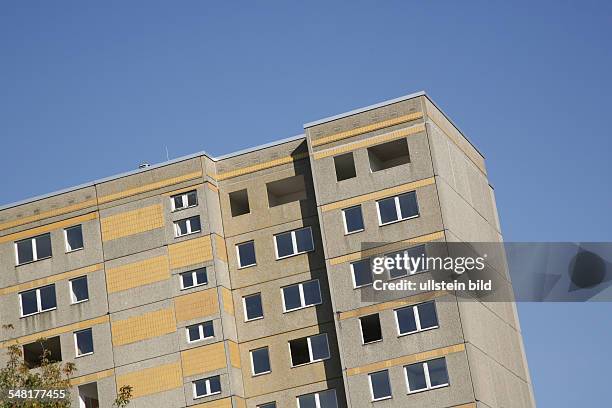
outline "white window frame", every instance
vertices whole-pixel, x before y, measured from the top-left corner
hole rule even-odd
[[[201,232],[201,219],[200,222],[200,229],[198,230],[192,230],[191,221],[192,219],[196,218],[200,218],[199,215],[195,215],[197,216],[194,216],[174,221],[174,230],[175,238],[183,237],[189,235]],[[187,229],[187,233],[183,234],[180,234],[180,229],[178,225],[178,223],[183,221],[187,222],[186,223]]]
[[[245,322],[249,322],[262,319],[264,318],[263,307],[263,300],[261,301],[262,307],[262,316],[257,317],[249,319],[247,315],[246,298],[256,296],[258,295],[261,300],[261,292],[257,292],[259,293],[254,293],[249,295],[243,296],[242,299],[244,314]]]
[[[192,382],[193,391],[194,399],[197,399],[210,396],[215,395],[221,394],[222,390],[221,391],[213,392],[210,391],[210,379],[216,377],[220,377],[218,376],[211,376],[213,377],[208,377],[203,379],[199,379]],[[199,381],[204,381],[205,386],[206,394],[198,395],[196,389],[196,382]]]
[[[92,328],[88,328],[86,329],[80,330],[73,332],[73,337],[75,348],[75,357],[78,358],[94,354],[95,350],[91,352],[80,354],[79,353],[79,349],[77,339],[77,333],[81,333],[87,331],[91,332],[92,338],[92,347],[93,345],[93,333]]]
[[[183,193],[174,195],[170,197],[171,204],[171,208],[172,212],[180,211],[189,208],[197,207],[198,203],[197,190],[190,190],[190,191]],[[196,203],[192,205],[188,205],[188,195],[190,194],[192,193],[194,194],[196,199]],[[176,208],[174,198],[180,196],[183,206],[179,208]]]
[[[353,264],[356,263],[361,262],[366,260],[364,259],[360,259],[360,260],[352,262],[348,265],[350,265],[351,276],[353,285],[353,289],[357,289],[373,285],[374,278],[372,275],[372,282],[370,283],[365,284],[357,286],[355,277],[354,268]],[[368,258],[367,261],[370,262],[370,258]],[[373,271],[369,271],[372,273],[373,275]]]
[[[250,243],[253,243],[253,248],[255,252],[255,245],[254,240],[249,240],[235,245],[236,250],[236,254],[238,262],[238,269],[249,268],[247,267],[255,266],[257,265],[256,256],[255,258],[255,262],[251,264],[246,265],[242,265],[239,250],[239,246]]]
[[[19,293],[19,297],[20,317],[26,317],[58,309],[57,308],[57,294],[56,297],[56,306],[52,308],[48,309],[42,310],[42,302],[40,293],[41,289],[49,286],[53,286],[55,292],[55,284],[50,284],[52,285],[47,285]],[[23,313],[23,309],[22,294],[25,293],[31,292],[36,291],[37,307],[37,312],[32,313],[25,315]]]
[[[414,193],[416,199],[416,191],[411,191],[396,195],[391,197],[387,197],[380,199],[376,201],[377,214],[378,218],[379,226],[383,226],[392,224],[406,220],[416,218],[420,216],[420,213],[404,218],[402,214],[400,204],[399,197],[403,195]],[[379,202],[381,201],[389,199],[393,197],[397,216],[398,214],[398,219],[384,223],[382,223],[381,215],[380,211]],[[418,208],[418,197],[417,199],[417,210]]]
[[[89,286],[87,278],[87,275],[83,275],[69,280],[69,287],[71,302],[72,305],[81,303],[89,301]],[[73,281],[84,278],[85,278],[86,282],[87,282],[88,292],[88,297],[85,299],[77,301],[75,298],[72,286],[73,282]]]
[[[332,389],[325,390],[313,393],[311,393],[300,395],[296,397],[297,404],[297,408],[301,408],[300,407],[299,397],[309,395],[314,395],[315,401],[315,407],[317,408],[321,408],[319,394],[325,392],[333,392],[334,396],[334,398],[336,401],[336,407],[338,407],[338,404],[336,391],[333,387]]]
[[[357,205],[342,209],[342,217],[344,226],[344,230],[345,234],[343,235],[349,235],[361,232],[365,230],[365,223],[363,217],[363,211],[361,208],[361,204]],[[361,210],[362,224],[364,224],[364,227],[358,230],[353,231],[349,232],[348,229],[347,224],[346,215],[345,211],[350,209],[357,208],[358,206]]]
[[[252,377],[258,376],[268,374],[272,372],[271,367],[270,354],[268,345],[264,347],[260,347],[256,349],[250,350],[249,354],[250,356]],[[254,351],[262,350],[263,349],[267,349],[268,351],[268,363],[270,367],[269,371],[265,371],[260,373],[255,373],[254,369],[253,354]]]
[[[422,302],[415,305],[401,307],[401,308],[394,309],[394,315],[398,336],[400,337],[416,333],[439,328],[439,323],[437,309],[435,301],[431,300],[433,301]],[[434,326],[426,328],[422,328],[421,325],[418,307],[419,306],[426,303],[433,303],[436,314],[436,320],[438,320],[438,324]],[[416,330],[408,332],[402,333],[400,331],[399,320],[397,312],[404,309],[407,309],[411,307],[416,324]]]
[[[286,313],[310,307],[313,307],[322,304],[322,300],[321,289],[319,279],[313,279],[311,280],[286,286],[281,288],[281,295],[283,307],[283,313]],[[319,293],[321,300],[317,303],[306,305],[305,302],[304,290],[303,285],[306,283],[313,282],[313,280],[317,282]],[[290,309],[286,309],[284,291],[285,288],[293,287],[294,286],[298,286],[301,306],[296,308]]]
[[[179,273],[180,286],[181,290],[183,290],[190,289],[195,287],[207,285],[208,283],[208,276],[206,282],[202,283],[196,283],[197,281],[197,273],[196,273],[198,269],[204,269],[206,274],[207,274],[207,270],[204,266],[204,268],[198,268],[191,271],[183,272],[184,273]],[[186,274],[191,274],[194,285],[190,286],[184,286],[183,281],[183,275],[188,275]]]
[[[293,230],[280,233],[274,235],[274,244],[276,260],[283,259],[314,251],[314,239],[311,225],[306,227],[300,228]],[[305,251],[297,252],[297,245],[296,232],[306,229],[310,230],[310,236],[313,250]],[[278,250],[277,237],[280,235],[284,235],[288,233],[291,233],[292,245],[293,253],[285,256],[279,257]]]
[[[198,342],[209,339],[214,338],[214,335],[212,336],[205,337],[204,332],[204,325],[209,322],[213,323],[213,331],[214,329],[214,325],[215,324],[210,321],[206,321],[207,322],[203,322],[191,325],[186,326],[185,328],[187,343],[190,344]],[[195,340],[191,340],[189,334],[189,327],[193,327],[194,326],[198,326],[198,330],[199,338]]]
[[[84,248],[84,240],[82,228],[82,224],[78,224],[65,228],[63,231],[65,245],[65,249],[66,253],[70,253],[85,249]],[[83,242],[83,246],[79,248],[73,249],[69,248],[68,237],[68,230],[72,229],[76,229],[74,228],[79,228],[81,231],[81,235]]]
[[[327,333],[321,333],[306,337],[309,355],[309,359],[310,361],[296,365],[293,365],[291,352],[290,341],[288,343],[290,362],[291,368],[304,366],[310,364],[327,360],[331,358],[331,351],[329,345],[329,341]],[[325,336],[327,346],[327,350],[328,354],[327,357],[319,359],[313,360],[313,353],[311,341],[311,337],[317,337],[319,336]],[[301,338],[290,340],[293,341],[303,339]]]
[[[382,324],[380,321],[380,313],[372,313],[372,314],[361,316],[358,318],[360,331],[361,340],[361,344],[365,346],[366,345],[382,342],[384,338],[382,334]],[[371,341],[367,343],[364,341],[363,330],[362,322],[361,318],[370,316],[375,314],[378,315],[379,323],[381,327],[381,338],[377,340]]]
[[[421,389],[415,390],[411,390],[410,387],[407,370],[408,365],[404,366],[403,368],[408,394],[412,394],[430,390],[446,387],[450,385],[450,382],[449,382],[435,386],[431,386],[431,382],[428,365],[429,360],[421,363],[415,363],[418,364],[422,364],[425,377],[426,387]],[[445,357],[439,357],[444,359],[447,373],[448,378],[448,368]]]
[[[52,258],[52,255],[47,257],[41,258],[38,257],[36,243],[36,239],[43,236],[49,235],[50,242],[51,238],[50,233],[44,233],[46,234],[41,234],[33,237],[17,241],[14,242],[14,246],[16,265],[18,266],[38,261],[40,260]],[[21,263],[19,263],[18,243],[24,242],[29,240],[32,247],[32,260]]]
[[[388,369],[384,369],[386,370],[375,371],[377,372],[368,373],[368,380],[371,398],[372,403],[373,402],[380,401],[390,399],[393,397],[392,394],[392,390],[390,378]],[[373,388],[371,375],[380,373],[382,372],[386,372],[387,374],[387,379],[389,383],[389,387],[391,392],[391,395],[379,398],[375,398]]]

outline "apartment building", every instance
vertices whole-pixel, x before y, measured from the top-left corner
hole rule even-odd
[[[2,207],[0,211],[0,320],[15,327],[0,331],[0,365],[6,361],[5,348],[18,342],[30,367],[39,365],[40,345],[35,341],[43,336],[54,360],[76,363],[77,373],[71,382],[73,407],[110,407],[119,387],[130,384],[135,392],[131,407],[264,408],[425,407],[498,408],[535,406],[515,306],[512,302],[460,301],[452,292],[426,292],[376,301],[363,300],[360,292],[373,283],[368,261],[372,256],[400,251],[423,251],[432,242],[498,242],[502,240],[492,188],[488,182],[483,156],[423,91],[307,124],[305,134],[217,158],[200,153]],[[364,250],[363,243],[380,243]]]

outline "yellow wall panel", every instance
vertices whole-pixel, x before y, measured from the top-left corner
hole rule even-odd
[[[232,366],[237,368],[241,368],[241,366],[240,353],[238,344],[232,341],[228,341],[228,346],[230,357],[230,362]]]
[[[231,402],[231,398],[229,396],[228,398],[224,398],[196,405],[190,406],[190,408],[232,408]]]
[[[183,375],[186,377],[213,371],[227,367],[224,343],[222,342],[216,343],[183,351],[181,352],[181,356],[183,371]]]
[[[114,346],[120,346],[171,333],[176,331],[176,323],[173,309],[164,309],[122,320],[111,322],[112,340]]]
[[[177,362],[116,376],[117,390],[124,385],[129,385],[133,387],[133,398],[136,398],[183,387],[180,362]]]
[[[228,289],[224,287],[221,287],[221,291],[223,306],[224,311],[229,314],[233,316],[234,314],[234,308],[231,290]]]
[[[120,213],[102,218],[100,219],[101,225],[102,239],[104,242],[144,232],[163,227],[164,225],[162,206],[158,204]]]
[[[216,254],[217,258],[227,263],[228,260],[226,246],[224,238],[216,234],[213,234],[215,240]]]
[[[203,237],[197,238],[176,243],[168,246],[170,266],[173,269],[205,262],[213,260],[211,240],[210,236],[205,236]]]
[[[199,317],[208,316],[218,313],[219,309],[217,293],[215,288],[204,290],[185,295],[179,296],[174,299],[176,318],[180,322],[194,319]]]
[[[108,293],[113,293],[169,279],[170,275],[168,259],[166,256],[160,256],[141,261],[107,269],[106,272]]]

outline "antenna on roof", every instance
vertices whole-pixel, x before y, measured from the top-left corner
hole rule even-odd
[[[166,158],[168,162],[170,160],[169,157],[168,147],[166,146],[165,145]]]
[[[140,169],[142,169],[150,167],[150,164],[147,162],[141,162],[138,167]]]

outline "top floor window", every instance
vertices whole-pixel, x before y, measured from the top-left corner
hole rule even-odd
[[[15,242],[16,258],[18,266],[19,265],[51,257],[52,256],[51,241],[50,233],[45,234],[24,240]]]
[[[380,226],[415,217],[419,215],[418,203],[417,202],[416,192],[412,191],[407,193],[396,196],[383,199],[376,202],[378,211],[379,223]]]
[[[84,243],[82,229],[82,225],[77,225],[65,229],[64,232],[66,252],[70,252],[85,248],[84,247]]]
[[[314,245],[311,226],[279,234],[274,236],[276,253],[276,258],[280,259],[296,255],[314,250]]]
[[[198,202],[196,189],[188,192],[172,196],[171,199],[172,211],[177,211],[191,207],[197,206]]]

